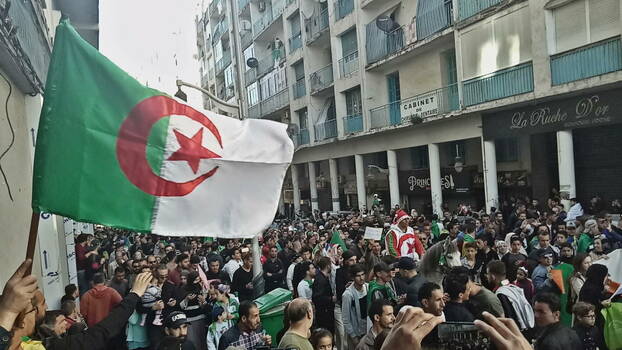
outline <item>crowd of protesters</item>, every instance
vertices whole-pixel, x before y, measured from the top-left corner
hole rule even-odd
[[[310,213],[308,217],[277,218],[261,237],[262,282],[253,278],[253,259],[250,241],[186,237],[166,237],[98,227],[94,235],[81,235],[75,240],[79,285],[68,285],[59,310],[43,312],[33,336],[49,349],[258,349],[262,347],[353,350],[396,349],[400,346],[442,349],[446,340],[439,336],[437,324],[444,322],[472,322],[501,349],[607,349],[603,330],[606,320],[601,311],[617,299],[608,288],[608,267],[595,263],[622,246],[622,231],[611,218],[621,208],[604,206],[597,198],[584,206],[572,198],[566,210],[555,197],[543,204],[529,198],[512,201],[486,215],[461,204],[455,211],[445,210],[442,217],[394,208],[387,212],[376,205],[368,212]],[[259,308],[252,300],[277,288],[289,289],[295,299],[286,307],[284,327],[275,340],[262,329]],[[1,313],[13,299],[12,316],[17,310],[15,284],[31,298],[37,284],[33,276],[21,277],[20,269],[4,289],[0,317],[0,349],[21,340],[9,337],[11,324]],[[383,228],[380,240],[364,238],[368,227]],[[432,254],[442,246],[446,251],[430,262]],[[440,278],[425,272],[437,268]]]

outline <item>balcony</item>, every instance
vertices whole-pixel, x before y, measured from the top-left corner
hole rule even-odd
[[[507,97],[525,93],[533,91],[533,71],[532,62],[528,62],[522,64],[491,73],[484,76],[471,79],[463,82],[463,98],[465,106],[470,106]]]
[[[380,30],[377,26],[375,21],[374,21],[366,25],[366,29],[367,65],[372,64],[381,60],[397,52],[403,48],[405,44],[404,29],[400,27],[388,33]]]
[[[308,129],[301,128],[298,134],[296,134],[296,139],[297,145],[305,145],[310,143],[310,140],[309,133]]]
[[[419,11],[416,18],[416,26],[417,40],[422,40],[452,25],[453,21],[453,9],[452,2],[447,0],[431,0],[421,4]]]
[[[254,38],[256,38],[277,19],[282,13],[285,7],[285,0],[273,0],[271,10],[266,9],[263,14],[258,20],[253,23],[253,30]]]
[[[248,117],[250,118],[257,119],[261,117],[261,113],[260,104],[258,103],[256,104],[248,107]]]
[[[310,75],[310,94],[315,94],[320,92],[323,90],[328,88],[333,85],[334,80],[333,75],[333,68],[331,63],[329,65],[315,72]]]
[[[284,89],[275,94],[260,102],[261,108],[261,116],[264,117],[277,111],[289,105],[288,89]]]
[[[463,20],[471,17],[487,9],[500,3],[503,0],[458,0],[459,12],[459,20]]]
[[[250,0],[238,0],[238,8],[240,13],[250,4]]]
[[[275,62],[279,63],[285,59],[285,50],[283,47],[275,51],[275,50],[269,54],[258,60],[257,77],[261,77],[266,74],[272,71],[275,67]]]
[[[306,86],[304,77],[300,79],[293,85],[293,95],[294,99],[297,99],[302,97],[306,95]]]
[[[337,131],[337,119],[329,119],[322,123],[317,124],[314,126],[315,136],[315,141],[320,141],[325,139],[337,137],[338,132]]]
[[[252,34],[250,31],[246,31],[240,36],[241,38],[241,42],[242,48],[243,50],[249,47],[253,40]]]
[[[288,39],[289,43],[289,54],[291,54],[302,47],[302,37],[301,33],[299,33],[295,35]]]
[[[413,117],[417,117],[424,120],[429,117],[445,114],[459,109],[458,87],[456,83],[451,85],[395,102],[370,110],[370,129],[377,129],[382,127],[399,125],[409,121]]]
[[[344,130],[345,134],[351,134],[359,132],[362,132],[364,128],[363,125],[363,118],[362,114],[358,113],[359,114],[355,114],[347,116],[343,118],[344,124]]]
[[[620,70],[622,70],[622,47],[620,37],[616,37],[552,56],[550,61],[552,85],[558,85],[578,80],[596,76]]]
[[[359,70],[359,60],[358,51],[354,51],[346,56],[339,60],[340,73],[340,77],[343,78],[348,77]]]
[[[223,57],[216,62],[215,67],[216,74],[217,76],[221,74],[229,65],[231,62],[231,56],[230,52],[226,52],[228,53],[223,53]]]
[[[307,33],[306,42],[307,46],[316,40],[321,37],[324,31],[329,28],[329,19],[328,8],[326,8],[320,12],[319,15],[314,15],[310,18],[305,20],[305,29]]]
[[[245,72],[245,80],[246,86],[247,86],[253,83],[257,80],[257,71],[255,68],[251,68],[246,71]]]
[[[335,11],[336,21],[337,21],[345,17],[349,14],[353,12],[354,8],[354,0],[337,0],[335,3]]]
[[[228,24],[228,20],[225,18],[216,25],[214,29],[212,42],[216,42],[221,38],[223,34],[227,32],[229,27]]]

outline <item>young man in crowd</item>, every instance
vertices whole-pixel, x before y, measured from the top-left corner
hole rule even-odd
[[[86,321],[88,326],[92,327],[108,316],[112,309],[121,302],[122,298],[120,294],[115,289],[105,286],[105,280],[102,273],[96,273],[93,277],[93,287],[81,297],[80,306],[80,310]]]
[[[372,321],[372,326],[358,344],[355,350],[375,350],[374,346],[376,337],[385,330],[390,330],[393,326],[395,321],[394,310],[391,303],[384,299],[378,299],[371,303],[369,310],[369,316]]]
[[[351,279],[354,281],[344,292],[342,298],[342,312],[345,331],[347,335],[347,344],[349,350],[354,350],[362,337],[366,334],[367,304],[367,285],[365,277],[365,272],[362,266],[357,264],[352,266],[349,270]]]
[[[252,254],[248,251],[242,258],[243,264],[240,268],[236,270],[233,276],[232,283],[232,290],[238,293],[238,297],[240,302],[248,300],[252,300],[254,295],[253,283],[252,260]]]
[[[265,292],[267,293],[277,288],[284,286],[285,278],[285,266],[283,262],[278,258],[278,249],[274,246],[270,248],[269,254],[269,258],[263,266],[265,285]]]
[[[522,239],[518,236],[514,235],[510,240],[510,251],[500,260],[506,265],[507,277],[510,281],[516,281],[516,274],[518,267],[522,266],[527,259],[526,255],[521,253],[521,249],[523,246]]]
[[[516,323],[521,331],[533,328],[534,324],[534,315],[533,310],[530,304],[527,300],[524,294],[523,289],[510,283],[506,277],[506,267],[504,263],[500,261],[492,261],[487,266],[486,275],[490,284],[493,286],[493,290],[501,303],[505,317],[513,319]]]
[[[107,285],[112,288],[118,292],[120,296],[124,297],[129,292],[130,288],[128,280],[125,278],[126,274],[125,268],[119,265],[114,271],[114,276]]]
[[[334,306],[337,298],[334,296],[330,282],[331,274],[331,262],[329,257],[321,257],[317,264],[317,268],[320,270],[316,274],[312,287],[312,301],[316,310],[316,322],[318,327],[324,328],[334,333],[334,326],[335,322],[334,315]]]
[[[423,275],[418,274],[415,261],[409,257],[403,257],[395,264],[399,270],[399,275],[394,279],[398,295],[406,295],[405,305],[415,306],[419,306],[418,292],[422,285],[427,282]]]
[[[583,345],[576,332],[570,328],[563,325],[560,321],[560,311],[561,305],[558,297],[551,293],[542,293],[537,295],[534,300],[534,304],[535,322],[539,331],[538,336],[534,343],[534,350],[579,350],[583,349]]]

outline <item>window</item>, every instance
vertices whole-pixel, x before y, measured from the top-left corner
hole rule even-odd
[[[554,22],[555,38],[555,47],[556,53],[559,53],[602,40],[620,34],[620,4],[618,0],[576,0],[552,10]]]
[[[503,16],[494,18],[477,26],[461,35],[461,49],[463,72],[463,80],[469,79],[487,74],[523,63],[531,60],[531,29],[529,8],[526,6]]]
[[[344,57],[358,50],[357,35],[355,27],[354,29],[350,30],[342,35],[341,37],[342,51],[342,56]]]
[[[417,147],[411,148],[411,153],[412,161],[414,169],[420,169],[429,168],[429,156],[427,146],[421,146]]]
[[[308,123],[307,108],[304,108],[297,111],[296,112],[298,116],[300,129],[307,129]]]
[[[514,162],[519,160],[519,140],[515,137],[510,138],[495,139],[495,148],[496,158],[497,162]]]
[[[225,81],[225,85],[226,87],[233,86],[234,84],[234,73],[233,68],[230,64],[225,70],[224,73]]]
[[[245,50],[244,51],[244,63],[245,71],[247,71],[251,69],[246,63],[250,57],[255,57],[255,55],[254,44],[252,44]]]
[[[300,16],[298,12],[297,12],[289,19],[291,31],[291,36],[293,37],[297,35],[301,34],[301,27]]]
[[[362,113],[361,94],[360,86],[356,88],[351,90],[350,90],[345,93],[346,101],[346,110],[347,108],[346,114],[349,116],[354,115],[358,115]]]
[[[248,103],[250,107],[259,103],[259,93],[258,84],[259,83],[255,82],[250,85],[247,87]]]
[[[298,81],[305,78],[304,70],[304,65],[302,60],[293,65],[294,72],[295,76],[295,80]]]

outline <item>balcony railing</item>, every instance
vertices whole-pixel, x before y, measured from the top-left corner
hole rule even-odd
[[[591,77],[596,76],[615,71],[622,70],[622,47],[620,37],[606,40],[556,55],[550,57],[552,85],[557,85]]]
[[[257,119],[261,117],[261,110],[260,105],[258,102],[257,104],[250,106],[249,105],[248,116],[250,118]]]
[[[363,118],[362,114],[358,113],[356,114],[350,115],[343,118],[344,124],[344,130],[346,134],[350,134],[360,132],[362,132],[364,128],[363,125]]]
[[[260,77],[272,71],[275,67],[275,62],[279,63],[280,62],[285,59],[285,50],[283,47],[275,51],[274,50],[268,55],[265,56],[258,61],[257,76]]]
[[[251,68],[246,71],[245,72],[245,82],[247,86],[251,84],[257,80],[257,72],[256,68]]]
[[[242,34],[241,35],[241,41],[242,49],[246,49],[251,44],[253,39],[252,34],[250,31],[246,31]]]
[[[533,69],[532,62],[529,62],[508,68],[480,77],[468,80],[463,82],[463,97],[465,106],[470,106],[507,97],[533,91]]]
[[[261,115],[265,116],[275,112],[285,107],[289,104],[289,97],[287,89],[284,89],[262,101],[261,102]]]
[[[442,30],[448,27],[453,23],[452,7],[452,1],[446,0],[435,0],[423,3],[417,14],[416,21],[416,31],[418,40],[422,40],[429,36]]]
[[[366,32],[367,64],[371,64],[380,61],[388,56],[397,52],[404,47],[405,43],[404,29],[400,27],[388,33],[383,31],[378,28],[375,20],[366,26]]]
[[[305,20],[305,29],[307,33],[306,41],[307,45],[318,39],[322,35],[323,31],[329,27],[329,19],[328,8],[326,8],[320,12],[319,15],[314,15],[310,18]]]
[[[355,72],[359,71],[359,60],[358,51],[355,51],[343,57],[339,62],[340,72],[340,77],[343,78],[350,76]]]
[[[301,33],[299,33],[289,38],[289,53],[291,54],[302,47],[302,37]]]
[[[249,5],[250,1],[251,0],[238,0],[238,7],[240,14],[245,8],[245,7]]]
[[[314,125],[315,136],[315,140],[318,141],[326,139],[331,138],[337,137],[338,132],[337,131],[337,119],[331,119],[321,123]]]
[[[231,62],[231,55],[230,53],[226,53],[222,58],[217,61],[215,65],[216,75],[220,75],[224,70],[227,66],[228,67]]]
[[[298,80],[293,86],[293,93],[294,99],[297,99],[306,95],[306,86],[304,76],[303,78]]]
[[[459,12],[459,19],[463,20],[473,16],[495,5],[499,4],[503,0],[458,0]]]
[[[216,25],[214,29],[213,38],[213,42],[217,42],[228,29],[229,28],[228,24],[228,20],[225,18]]]
[[[309,131],[310,130],[301,128],[296,136],[297,144],[300,145],[305,145],[310,143]]]
[[[349,14],[353,12],[354,6],[354,0],[337,0],[335,3],[335,12],[336,20],[339,20],[343,18]]]
[[[315,72],[310,75],[310,93],[314,94],[323,90],[331,86],[334,81],[332,64],[329,65]]]
[[[399,125],[409,120],[413,117],[418,117],[423,119],[434,116],[448,113],[459,109],[458,87],[456,83],[448,86],[398,101],[370,110],[370,129],[375,129],[393,125]]]

